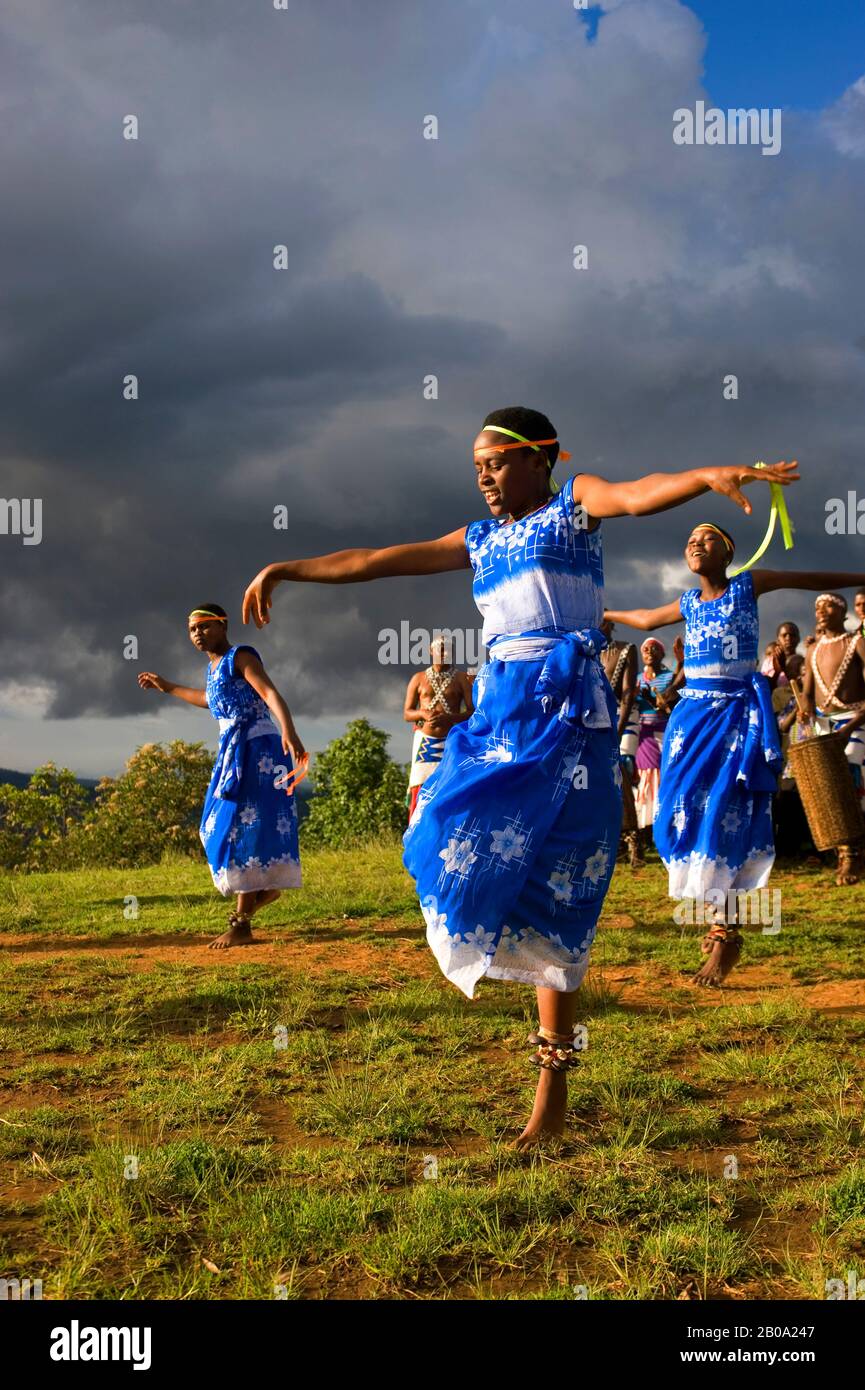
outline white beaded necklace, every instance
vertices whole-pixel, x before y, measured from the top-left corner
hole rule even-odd
[[[813,647],[811,653],[811,664],[816,683],[819,688],[824,707],[828,707],[835,703],[843,708],[843,703],[837,698],[837,692],[853,658],[859,639],[858,634],[843,633],[831,638],[821,637]],[[817,664],[816,651],[818,647],[832,644],[850,637],[849,645],[841,660],[830,685],[826,684]]]
[[[430,710],[439,704],[448,714],[454,712],[450,703],[447,698],[447,691],[458,669],[453,665],[439,673],[432,665],[424,672],[433,692],[434,698],[429,706]]]

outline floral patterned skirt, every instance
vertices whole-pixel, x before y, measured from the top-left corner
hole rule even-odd
[[[669,874],[669,897],[702,899],[708,891],[751,890],[766,886],[775,858],[771,806],[782,759],[767,683],[764,703],[740,680],[738,690],[712,689],[712,680],[690,680],[670,718],[663,749],[659,803],[654,825],[654,841]]]
[[[225,897],[240,892],[301,887],[302,880],[298,844],[296,799],[275,785],[281,770],[290,770],[293,760],[284,753],[275,727],[267,733],[268,722],[241,730],[233,757],[230,741],[233,726],[226,721],[227,729],[223,733],[201,819],[200,835],[215,886]],[[237,784],[226,788],[226,764],[232,760],[237,770]]]
[[[622,814],[621,780],[614,700],[609,692],[609,727],[586,727],[545,711],[536,691],[543,660],[490,660],[475,682],[476,711],[469,722],[456,725],[448,734],[441,765],[423,785],[405,840],[404,864],[415,879],[429,943],[444,974],[471,999],[480,977],[517,981],[570,993],[579,987],[588,967],[590,949],[614,865]]]

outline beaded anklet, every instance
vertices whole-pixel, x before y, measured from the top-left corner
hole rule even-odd
[[[528,1041],[537,1048],[530,1059],[533,1064],[543,1069],[562,1071],[578,1065],[580,1048],[576,1045],[576,1034],[559,1034],[540,1026],[536,1031],[529,1035]]]

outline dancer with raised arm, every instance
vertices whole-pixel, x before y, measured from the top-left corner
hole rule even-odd
[[[580,473],[558,490],[550,476],[560,452],[555,430],[546,416],[521,406],[489,414],[473,445],[476,482],[491,514],[434,541],[344,552],[268,565],[251,583],[244,597],[244,618],[267,623],[275,586],[282,581],[345,583],[402,575],[425,575],[470,568],[490,659],[477,677],[474,717],[450,730],[439,769],[423,784],[405,842],[405,863],[415,878],[430,945],[442,970],[470,999],[482,976],[534,986],[541,1023],[531,1040],[540,1070],[532,1116],[516,1143],[523,1147],[563,1132],[567,1099],[566,1069],[577,1062],[576,999],[614,864],[622,813],[616,706],[601,665],[603,568],[600,522],[605,517],[653,515],[714,490],[751,511],[740,488],[753,482],[789,483],[797,477],[793,463],[766,469],[724,467],[655,474],[620,484]]]
[[[706,522],[695,527],[688,539],[684,557],[700,584],[672,603],[655,609],[609,610],[611,620],[646,631],[685,620],[685,686],[668,723],[663,753],[655,842],[669,873],[669,896],[698,901],[710,926],[701,946],[707,959],[693,977],[699,985],[719,986],[742,954],[737,894],[766,886],[775,856],[770,802],[783,761],[767,678],[757,671],[759,626],[757,604],[760,595],[779,589],[821,589],[854,585],[862,576],[851,574],[746,570],[727,576],[735,549],[732,537],[720,527]]]
[[[141,688],[158,690],[198,707],[209,708],[220,725],[219,746],[201,820],[200,835],[215,886],[223,896],[237,895],[235,910],[229,916],[229,929],[210,944],[217,949],[252,943],[251,917],[267,904],[276,900],[283,889],[301,887],[295,796],[286,794],[298,772],[307,759],[287,705],[264,669],[255,648],[229,644],[226,611],[212,602],[191,611],[187,630],[195,649],[209,657],[206,688],[183,687],[153,672],[141,672],[137,678]]]

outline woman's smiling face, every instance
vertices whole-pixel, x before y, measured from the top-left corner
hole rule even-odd
[[[685,559],[692,572],[698,574],[715,573],[720,569],[725,568],[730,556],[729,548],[721,535],[710,528],[698,526],[691,534],[685,547]]]
[[[654,639],[648,639],[642,644],[641,651],[641,655],[645,665],[657,668],[663,657],[663,651],[660,644]]]
[[[477,484],[493,516],[517,515],[539,505],[550,491],[549,484],[550,469],[545,452],[527,447],[520,449],[502,449],[501,439],[493,432],[481,431],[474,441],[474,462]]]

